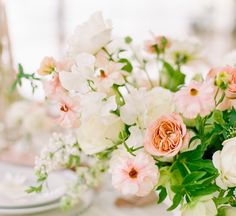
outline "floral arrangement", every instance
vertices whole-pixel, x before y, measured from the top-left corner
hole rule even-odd
[[[236,203],[235,191],[236,183],[236,166],[234,159],[236,152],[236,69],[232,66],[226,66],[210,69],[206,76],[196,74],[192,76],[186,75],[187,66],[192,63],[199,64],[205,59],[201,55],[201,48],[196,41],[176,41],[164,36],[152,36],[151,40],[145,42],[142,50],[134,44],[131,37],[121,39],[112,37],[112,30],[111,23],[103,19],[101,13],[94,13],[88,21],[78,26],[68,43],[68,49],[64,59],[58,61],[51,57],[45,57],[42,62],[38,71],[42,78],[47,100],[54,104],[56,112],[55,121],[64,129],[61,134],[54,134],[50,141],[36,161],[36,172],[39,184],[28,191],[37,192],[41,190],[50,172],[61,167],[72,168],[78,175],[78,181],[70,187],[68,194],[64,199],[64,204],[69,206],[75,202],[80,193],[90,187],[97,185],[100,176],[105,172],[110,172],[113,187],[125,195],[147,196],[151,191],[156,191],[159,195],[158,203],[163,202],[168,197],[171,201],[168,211],[178,208],[183,216],[194,215],[208,216],[223,215],[236,215],[234,207]]]

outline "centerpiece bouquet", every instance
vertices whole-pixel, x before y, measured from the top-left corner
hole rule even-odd
[[[45,57],[42,62],[38,71],[42,78],[47,101],[53,104],[55,108],[55,120],[63,129],[60,134],[54,134],[37,159],[35,169],[39,184],[29,189],[29,192],[37,192],[41,190],[50,172],[59,168],[71,168],[77,173],[78,180],[68,188],[68,195],[64,197],[64,205],[69,206],[75,202],[80,193],[90,187],[97,185],[100,176],[106,172],[110,172],[113,187],[125,195],[147,196],[151,191],[155,191],[159,194],[158,204],[167,199],[171,201],[168,210],[178,209],[183,216],[198,215],[204,216],[227,215],[235,215],[233,206],[236,205],[235,189],[236,185],[236,110],[236,68],[229,66],[213,68],[204,76],[197,74],[186,73],[188,68],[192,71],[205,60],[201,55],[201,49],[197,41],[177,41],[164,36],[151,36],[149,41],[145,41],[143,48],[135,46],[130,36],[123,39],[112,37],[112,30],[111,23],[103,18],[101,13],[97,12],[90,17],[88,21],[78,26],[69,41],[67,52],[64,59],[59,61],[51,57]],[[191,63],[195,63],[195,67],[187,67]]]

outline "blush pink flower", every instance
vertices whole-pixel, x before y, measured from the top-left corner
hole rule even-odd
[[[54,74],[51,80],[45,80],[43,83],[43,85],[45,93],[46,96],[51,99],[55,99],[65,92],[64,88],[62,86],[60,81],[59,76],[58,74]]]
[[[172,157],[176,155],[180,150],[189,141],[188,137],[189,138],[186,127],[182,120],[181,116],[175,113],[170,113],[172,114],[162,116],[162,117],[158,119],[147,128],[145,137],[144,142],[144,147],[147,152],[153,155],[158,156]]]
[[[201,83],[196,81],[192,81],[188,86],[182,88],[177,92],[175,93],[174,100],[176,107],[178,112],[182,113],[184,117],[192,119],[193,118],[197,117],[197,115],[204,116],[208,115],[214,109],[215,105],[214,96],[215,96],[215,92],[214,87],[211,82],[207,82]]]
[[[227,87],[225,93],[226,93],[226,97],[230,99],[236,99],[236,68],[230,66],[226,66],[224,67],[214,68],[210,70],[207,76],[208,80],[210,78],[215,79],[219,73],[224,73],[228,74],[229,78],[228,86]]]
[[[78,127],[79,123],[79,119],[80,103],[80,99],[78,96],[74,97],[70,97],[64,94],[65,95],[62,95],[58,102],[58,109],[59,113],[57,118],[56,119],[57,123],[61,126],[65,128],[74,128]]]
[[[56,62],[54,58],[52,57],[45,57],[42,61],[40,65],[40,67],[37,72],[38,72],[39,75],[43,76],[48,75],[55,71],[56,67]]]
[[[112,61],[110,61],[108,56],[107,55],[104,51],[100,51],[96,56],[96,66],[99,70],[98,79],[97,84],[99,88],[104,89],[102,88],[106,89],[110,88],[113,84],[117,84],[120,85],[124,84],[125,80],[124,81],[124,76],[127,75],[127,72],[126,72],[121,69],[125,66],[124,65],[123,63],[119,63]]]
[[[135,156],[133,156],[127,152],[122,150],[118,150],[113,153],[112,158],[110,162],[110,169],[112,176],[112,183],[114,187],[124,195],[128,195],[145,196],[149,194],[153,190],[157,184],[159,179],[159,172],[158,168],[155,164],[154,160],[151,156],[144,152],[140,152]]]
[[[158,48],[161,52],[162,49],[162,51],[171,46],[170,41],[169,39],[163,36],[157,36],[152,40],[148,40],[144,42],[144,45],[147,52],[152,53],[150,54],[156,53],[155,45],[156,46],[158,46]]]

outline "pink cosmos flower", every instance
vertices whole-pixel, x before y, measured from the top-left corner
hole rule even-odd
[[[45,57],[42,61],[40,65],[40,67],[37,72],[38,72],[39,75],[43,76],[48,75],[55,71],[56,67],[56,62],[54,58],[52,57]]]
[[[182,120],[181,116],[175,113],[170,113],[172,114],[162,116],[162,117],[158,119],[148,127],[146,132],[144,144],[144,147],[147,152],[153,155],[171,157],[176,155],[180,150],[189,140],[189,138],[186,127]]]
[[[229,77],[229,81],[228,86],[226,90],[226,97],[230,99],[236,99],[236,68],[230,66],[226,66],[224,67],[214,68],[210,70],[207,77],[211,79],[215,79],[218,74],[222,72],[223,72],[227,73]]]
[[[212,82],[207,82],[201,83],[196,81],[192,81],[188,86],[182,88],[176,93],[175,94],[174,99],[176,107],[178,112],[182,113],[184,117],[192,119],[193,118],[197,117],[198,113],[201,116],[205,116],[209,114],[214,108],[215,107],[215,103],[214,99],[215,93],[214,86],[210,83]]]
[[[79,118],[80,100],[78,96],[74,97],[70,97],[67,95],[63,94],[60,98],[58,102],[58,108],[59,114],[56,120],[60,126],[64,127],[65,128],[73,128],[78,127],[79,123]]]
[[[155,164],[154,160],[151,156],[144,152],[140,152],[135,156],[130,155],[127,151],[118,150],[113,153],[112,158],[110,162],[110,169],[112,176],[112,182],[113,186],[123,194],[128,195],[145,196],[149,194],[154,188],[157,185],[159,177],[159,172],[158,168]]]
[[[46,96],[51,99],[56,99],[58,96],[59,98],[62,93],[63,95],[65,91],[64,89],[61,85],[59,77],[59,75],[55,73],[52,78],[51,80],[45,80],[43,83],[43,85],[45,93]]]
[[[156,44],[160,50],[164,50],[165,48],[169,48],[171,45],[170,40],[167,38],[163,36],[157,36],[152,40],[148,40],[144,42],[144,44],[146,51],[152,54],[156,52],[155,48],[154,47]],[[166,43],[163,43],[164,40],[166,40]]]

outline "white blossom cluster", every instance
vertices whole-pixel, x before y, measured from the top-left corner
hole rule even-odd
[[[70,161],[72,157],[79,157],[80,153],[80,150],[77,141],[76,137],[71,133],[67,134],[62,134],[54,133],[51,138],[48,145],[45,146],[41,152],[40,156],[36,158],[35,168],[36,172],[37,173],[44,175],[42,174],[47,174],[52,171],[61,168],[68,166]]]

